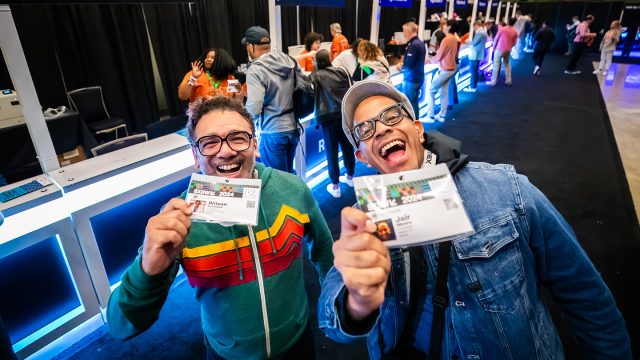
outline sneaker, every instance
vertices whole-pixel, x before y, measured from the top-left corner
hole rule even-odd
[[[476,89],[474,88],[468,87],[462,90],[465,92],[475,93],[476,91]]]
[[[592,74],[598,74],[601,72],[599,71],[601,70],[597,69],[593,71]]]
[[[512,85],[512,82],[509,82],[505,81],[505,85],[510,86]]]
[[[426,116],[422,121],[422,122],[430,124],[433,124],[435,121],[433,117],[431,116]]]
[[[573,71],[565,70],[564,72],[565,74],[574,75],[582,73],[578,71]]]
[[[349,179],[346,175],[342,175],[340,176],[339,177],[339,181],[346,184],[350,187],[352,187],[354,186],[353,182],[353,178]]]
[[[577,70],[572,73],[574,74],[579,74],[583,73],[579,70]]]
[[[604,76],[606,76],[608,72],[607,70],[604,70],[600,73]]]
[[[496,86],[496,83],[495,83],[491,81],[487,81],[486,84],[486,85],[491,86]]]
[[[533,73],[535,76],[537,73],[538,71],[539,73],[540,67],[536,65],[534,68]]]
[[[341,192],[339,186],[336,188],[334,188],[334,184],[330,183],[328,185],[327,183],[326,189],[329,193],[331,195],[335,198],[337,198],[341,197]]]
[[[572,54],[570,52],[566,52],[565,54],[564,52],[564,56],[568,56]]]
[[[442,123],[444,123],[445,119],[445,116],[439,115],[441,114],[436,114],[434,117],[434,119]]]
[[[540,76],[541,72],[541,71],[540,69],[536,69],[538,70],[534,72],[535,77],[536,76]]]

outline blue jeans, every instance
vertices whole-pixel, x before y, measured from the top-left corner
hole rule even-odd
[[[419,98],[420,90],[422,86],[423,82],[419,83],[405,81],[402,84],[402,91],[407,97],[411,104],[413,108],[416,119],[420,119],[419,112],[420,108],[419,107]]]
[[[294,169],[293,164],[296,148],[299,142],[300,132],[296,130],[286,132],[261,134],[259,144],[260,160],[267,166],[286,172],[294,174],[296,173]]]

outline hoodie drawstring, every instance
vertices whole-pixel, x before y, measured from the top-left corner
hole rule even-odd
[[[239,278],[241,282],[243,279],[243,268],[241,260],[239,248],[236,236],[234,236],[234,232],[232,228],[232,234],[235,252],[236,252],[237,261],[239,268]]]
[[[272,247],[272,253],[275,254],[276,252],[275,245],[271,234],[269,229],[269,225],[267,221],[267,217],[266,216],[263,208],[261,204],[260,206],[259,206],[262,218],[265,223],[265,227]]]

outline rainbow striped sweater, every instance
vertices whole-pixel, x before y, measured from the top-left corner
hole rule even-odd
[[[155,322],[181,263],[189,282],[196,290],[196,297],[201,304],[202,324],[206,342],[217,354],[230,359],[249,359],[280,358],[298,340],[307,324],[308,305],[303,276],[302,241],[306,242],[310,259],[315,266],[322,281],[333,263],[331,234],[319,208],[308,187],[296,176],[265,167],[259,162],[256,166],[262,185],[258,227],[239,226],[225,227],[215,224],[193,223],[180,259],[163,274],[149,277],[141,269],[139,256],[123,276],[121,286],[115,290],[109,301],[107,315],[111,332],[116,338],[127,339],[144,331]]]

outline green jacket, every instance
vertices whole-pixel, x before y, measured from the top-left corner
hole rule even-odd
[[[331,234],[320,210],[308,187],[296,176],[265,167],[259,163],[255,165],[262,183],[258,227],[240,226],[224,227],[217,224],[193,222],[182,255],[164,274],[149,277],[141,270],[140,254],[123,276],[121,284],[110,297],[107,312],[107,318],[113,337],[126,340],[143,332],[156,321],[181,264],[191,285],[196,288],[196,297],[201,304],[202,324],[206,342],[218,355],[233,359],[281,358],[301,336],[306,326],[308,317],[308,305],[303,276],[302,238],[306,239],[310,258],[319,273],[321,283],[333,263]],[[259,252],[259,262],[254,262],[255,252]]]

